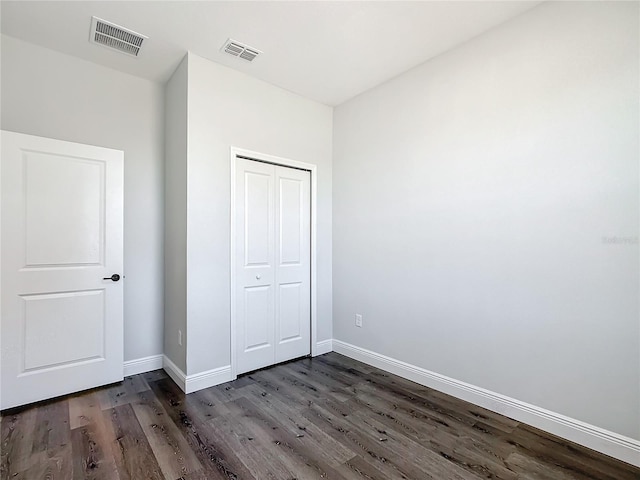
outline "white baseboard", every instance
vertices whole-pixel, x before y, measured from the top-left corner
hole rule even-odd
[[[186,393],[186,374],[165,355],[163,357],[163,368],[169,376],[178,386],[182,391]]]
[[[187,394],[227,382],[232,380],[230,365],[190,375],[187,375],[165,355],[163,358],[163,367],[166,372],[179,387],[184,392]]]
[[[187,376],[186,379],[186,386],[185,393],[190,393],[217,385],[227,382],[232,381],[231,370],[231,365],[226,366]]]
[[[313,356],[316,356],[328,353],[332,351],[333,351],[333,343],[332,338],[328,340],[320,341],[316,343],[316,347],[313,353]]]
[[[333,351],[397,375],[433,389],[437,390],[514,419],[628,463],[640,467],[640,441],[612,432],[521,401],[463,382],[439,374],[335,339],[332,341]]]
[[[125,377],[143,373],[163,368],[163,355],[160,354],[127,361],[124,362],[124,375]]]

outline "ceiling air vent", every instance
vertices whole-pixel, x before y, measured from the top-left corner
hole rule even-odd
[[[224,52],[236,57],[238,57],[251,62],[262,52],[259,50],[236,41],[231,39],[228,39],[220,50]]]
[[[90,42],[102,45],[107,47],[132,56],[138,56],[144,42],[148,37],[96,17],[92,17]]]

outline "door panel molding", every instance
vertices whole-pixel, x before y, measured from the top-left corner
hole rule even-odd
[[[312,357],[326,352],[320,350],[317,344],[317,206],[317,166],[312,164],[244,149],[232,146],[230,152],[231,215],[230,242],[230,275],[231,295],[230,302],[231,306],[230,325],[231,336],[230,340],[231,360],[231,379],[237,378],[237,343],[237,308],[236,304],[237,300],[236,287],[237,275],[236,242],[237,236],[236,213],[236,190],[237,160],[242,159],[271,164],[277,166],[292,168],[310,172],[310,201],[311,205],[310,222],[310,321],[310,350]],[[280,189],[281,185],[274,185],[275,189]],[[276,338],[276,342],[280,342],[280,338]],[[279,329],[277,322],[275,327]]]

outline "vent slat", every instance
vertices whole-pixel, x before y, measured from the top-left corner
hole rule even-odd
[[[91,41],[116,50],[123,53],[134,56],[138,56],[142,46],[147,37],[136,33],[114,24],[107,22],[96,17],[92,17],[92,30]]]
[[[232,43],[226,46],[225,51],[225,52],[237,56],[241,54],[242,53],[244,49],[240,46],[236,44]]]
[[[119,40],[115,38],[100,33],[96,33],[95,38],[95,42],[118,50],[132,55],[137,56],[139,52],[139,48],[135,46]]]
[[[249,50],[245,50],[241,55],[240,53],[240,58],[251,61],[257,56],[257,54]]]

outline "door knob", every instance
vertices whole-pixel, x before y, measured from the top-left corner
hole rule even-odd
[[[121,277],[120,276],[119,274],[113,274],[112,276],[108,277],[104,277],[103,280],[110,280],[114,282],[115,282],[119,281]]]
[[[256,275],[256,279],[259,280],[261,279],[261,276],[260,275]]]

